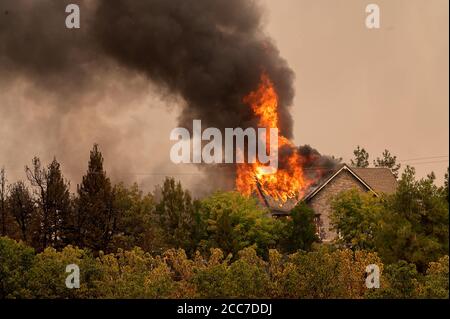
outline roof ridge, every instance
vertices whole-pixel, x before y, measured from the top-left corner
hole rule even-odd
[[[349,166],[350,168],[355,169],[387,169],[391,170],[390,169],[389,167],[359,167]]]
[[[354,168],[345,163],[344,163],[339,167],[327,178],[313,191],[303,198],[304,200],[308,200],[313,197],[333,179],[343,170],[348,170],[352,175],[358,179],[360,183],[364,185],[368,190],[372,192],[377,196],[378,196],[378,194],[368,182],[354,171]]]

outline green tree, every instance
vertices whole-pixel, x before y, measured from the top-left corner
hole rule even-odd
[[[30,296],[30,292],[27,289],[27,275],[33,264],[34,258],[34,250],[26,245],[22,242],[18,242],[12,239],[5,237],[0,237],[0,299],[11,298],[26,298]]]
[[[156,206],[156,212],[158,215],[158,222],[166,243],[170,248],[184,248],[188,253],[193,253],[202,237],[203,227],[199,209],[199,202],[193,200],[189,192],[183,189],[180,182],[177,183],[173,178],[166,178],[161,190],[162,198]]]
[[[94,251],[107,250],[110,243],[116,231],[117,211],[114,207],[114,192],[110,180],[103,169],[103,157],[99,149],[96,143],[91,151],[87,173],[83,176],[81,185],[78,186],[78,191],[77,208],[75,221],[77,236],[77,244],[81,246],[85,246],[94,250]]]
[[[282,225],[280,221],[272,218],[269,212],[261,207],[254,198],[248,198],[237,192],[218,192],[202,200],[202,216],[207,226],[207,234],[206,239],[203,243],[204,248],[221,248],[226,254],[231,253],[237,257],[237,252],[256,243],[258,255],[266,256],[269,248],[274,248],[278,242]]]
[[[258,255],[254,247],[248,247],[238,252],[234,261],[230,253],[225,259],[223,253],[218,247],[203,256],[199,251],[190,260],[182,249],[170,249],[159,255],[153,256],[137,247],[130,250],[118,249],[116,253],[105,254],[101,251],[96,259],[89,251],[68,246],[59,252],[50,247],[35,256],[34,250],[23,243],[0,236],[0,298],[365,298],[448,298],[448,254],[435,262],[430,263],[424,276],[417,271],[414,264],[403,261],[384,266],[376,253],[363,250],[337,249],[331,246],[318,246],[318,249],[311,252],[300,251],[289,255],[283,255],[276,250],[270,250],[267,262]],[[380,266],[381,276],[381,288],[368,290],[365,285],[366,267],[369,263]],[[77,264],[80,269],[80,289],[67,289],[65,282],[67,277],[66,268],[70,264]]]
[[[116,253],[112,253],[107,255],[101,254],[98,258],[98,263],[102,274],[102,278],[98,286],[99,294],[104,298],[168,298],[173,294],[175,287],[171,274],[171,270],[165,262],[160,256],[153,258],[150,254],[145,252],[141,249],[137,247],[129,251],[125,251],[120,248]]]
[[[386,262],[391,263],[401,260],[405,260],[416,265],[419,271],[423,273],[430,262],[448,253],[449,229],[448,231],[449,217],[448,202],[443,200],[438,187],[434,184],[435,178],[433,173],[427,177],[416,181],[414,168],[407,166],[398,184],[396,193],[388,198],[384,212],[379,224],[380,230],[377,234],[377,244],[379,253]]]
[[[348,249],[334,250],[326,246],[320,246],[317,251],[307,252],[301,251],[297,253],[290,255],[285,263],[283,273],[281,277],[283,290],[286,297],[295,298],[362,298],[367,289],[365,286],[365,267],[370,264],[377,264],[382,271],[383,265],[378,256],[374,253],[363,251],[358,251],[354,252]]]
[[[116,234],[113,239],[113,252],[116,248],[131,249],[137,245],[146,251],[160,253],[163,246],[161,237],[157,227],[157,217],[155,213],[155,205],[153,195],[149,194],[144,195],[137,185],[135,184],[128,188],[122,182],[115,187],[114,207],[118,210],[117,229]]]
[[[301,200],[291,211],[290,217],[285,220],[285,227],[281,244],[286,252],[294,252],[298,250],[310,250],[313,243],[318,241],[319,239],[316,233],[316,228],[314,220],[315,216],[314,210]]]
[[[211,248],[210,251],[209,258],[205,258],[197,253],[196,260],[191,281],[195,285],[197,296],[201,298],[226,298],[229,294],[226,279],[229,267],[230,260],[232,256],[229,255],[225,258],[222,250],[218,248]]]
[[[368,162],[369,156],[369,155],[366,150],[358,145],[356,149],[353,151],[354,157],[355,158],[351,160],[351,165],[357,167],[364,168],[369,166],[369,160]]]
[[[254,247],[246,247],[238,253],[239,258],[229,266],[227,275],[224,279],[226,280],[225,285],[226,285],[227,297],[234,298],[262,298],[267,297],[270,284],[270,278],[266,269],[267,263],[258,256]]]
[[[420,297],[420,275],[417,271],[415,265],[402,260],[396,263],[385,266],[381,283],[381,287],[367,292],[367,297],[370,298],[407,299],[416,298]]]
[[[21,239],[26,242],[32,239],[33,232],[33,228],[35,217],[35,209],[33,200],[29,190],[23,182],[19,181],[11,185],[10,186],[8,202],[8,207],[17,224],[19,228],[20,234]]]
[[[447,255],[442,257],[436,262],[431,262],[428,267],[426,274],[424,278],[424,282],[423,297],[428,298],[438,298],[449,299],[449,256]]]
[[[439,189],[434,183],[434,175],[430,174],[427,178],[415,180],[415,169],[407,167],[399,181],[396,193],[392,195],[380,198],[373,198],[369,195],[356,192],[349,192],[339,195],[332,204],[333,210],[331,218],[335,228],[340,232],[343,242],[356,248],[371,249],[376,250],[385,263],[391,264],[403,260],[415,264],[421,273],[425,272],[429,262],[434,261],[444,255],[448,254],[448,225],[449,221],[448,202],[443,198]]]
[[[46,248],[44,251],[36,255],[33,265],[29,270],[26,275],[27,282],[26,286],[32,294],[32,298],[46,299],[87,298],[93,298],[99,296],[98,292],[99,288],[97,285],[101,279],[101,270],[97,262],[89,251],[73,247],[70,244],[59,252],[51,247]],[[78,266],[80,270],[80,288],[76,289],[68,289],[65,282],[68,275],[66,268],[69,264],[74,264]]]
[[[32,167],[26,167],[27,178],[35,189],[35,195],[38,206],[38,215],[39,221],[38,238],[41,250],[48,246],[61,248],[68,243],[70,227],[71,209],[71,202],[69,190],[70,186],[63,176],[59,164],[55,158],[47,167],[43,167],[39,158],[35,157],[32,162]]]
[[[6,191],[7,191],[6,185],[7,183],[5,169],[1,167],[0,174],[0,208],[1,228],[1,234],[2,236],[6,236],[7,213],[6,204],[7,195]]]
[[[4,168],[1,168],[0,173],[0,226],[1,236],[12,235],[13,231],[13,221],[8,209],[8,191],[6,173]]]
[[[397,157],[392,155],[391,154],[386,148],[382,154],[382,158],[377,157],[377,159],[373,161],[375,167],[383,167],[388,168],[392,171],[393,175],[397,178],[398,177],[399,169],[401,168],[401,164],[397,164]]]
[[[375,245],[375,237],[378,231],[378,225],[382,210],[384,209],[382,202],[371,194],[365,194],[355,189],[343,192],[335,197],[332,202],[332,213],[330,217],[332,226],[340,235],[339,241],[347,246],[357,249],[373,249]]]
[[[447,167],[447,171],[444,176],[444,184],[442,188],[441,189],[442,194],[443,198],[445,198],[449,203],[449,187],[448,189],[449,181],[449,167]]]
[[[248,247],[238,252],[235,262],[231,262],[231,254],[225,259],[223,253],[220,249],[211,249],[211,253],[209,259],[196,262],[193,268],[193,274],[190,280],[195,285],[197,293],[197,297],[202,298],[267,298],[269,293],[270,281],[270,277],[267,271],[267,263],[258,256],[254,247]]]

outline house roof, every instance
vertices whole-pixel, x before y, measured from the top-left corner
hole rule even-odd
[[[283,213],[287,213],[301,200],[308,200],[314,197],[318,193],[331,181],[343,171],[347,171],[355,177],[368,191],[373,192],[377,197],[382,193],[390,194],[395,192],[397,185],[397,181],[395,177],[388,168],[359,168],[351,167],[346,164],[341,164],[317,185],[313,188],[301,199],[290,199],[284,203],[282,203],[264,194],[258,185],[259,194],[262,198],[265,205],[273,211],[281,214]]]
[[[378,193],[392,194],[396,191],[397,185],[397,181],[395,177],[389,168],[383,168],[352,168],[352,171],[356,173],[359,176],[367,183]]]
[[[257,195],[264,204],[264,205],[272,210],[272,213],[277,214],[282,214],[287,213],[295,207],[299,200],[296,198],[287,199],[287,201],[286,202],[282,202],[273,198],[273,197],[266,195],[262,189],[260,184],[258,180],[256,180],[257,189],[258,189]]]
[[[332,180],[343,171],[347,171],[351,174],[369,191],[373,192],[378,197],[381,193],[390,194],[395,192],[397,185],[397,181],[390,169],[378,167],[376,168],[363,168],[351,167],[346,164],[342,164],[327,178],[322,181],[319,185],[303,198],[304,200],[308,200],[312,198]]]

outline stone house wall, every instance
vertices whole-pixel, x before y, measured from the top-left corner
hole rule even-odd
[[[317,215],[318,219],[316,224],[320,224],[320,237],[323,242],[332,242],[337,236],[336,232],[331,229],[330,221],[331,207],[331,202],[336,195],[343,191],[353,189],[357,189],[366,193],[367,188],[360,182],[347,170],[343,170],[336,176],[313,197],[308,201],[308,205],[314,210]]]

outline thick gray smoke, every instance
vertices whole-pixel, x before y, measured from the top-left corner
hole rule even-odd
[[[312,180],[319,182],[323,177],[327,177],[336,167],[341,160],[330,156],[322,155],[315,149],[308,145],[304,145],[299,147],[298,146],[298,151],[304,161],[303,166],[304,171],[306,175]]]
[[[92,27],[90,23],[93,12],[93,5],[89,6],[90,1],[80,1],[79,4],[83,15],[83,28],[76,30],[68,30],[65,26],[66,13],[64,8],[73,1],[64,0],[40,0],[36,1],[18,0],[0,0],[0,67],[1,81],[9,80],[21,76],[31,79],[40,90],[50,91],[59,96],[70,97],[81,96],[89,87],[89,80],[93,80],[95,73],[101,65],[105,65],[98,53],[98,48],[94,45],[96,41],[92,37]],[[71,107],[71,103],[67,103],[67,107]]]
[[[293,73],[269,38],[262,33],[261,22],[261,11],[254,1],[240,0],[198,0],[194,1],[176,0],[167,1],[163,0],[138,1],[118,0],[103,0],[96,11],[94,27],[96,38],[106,54],[114,58],[122,64],[146,74],[153,80],[165,87],[170,91],[178,93],[185,99],[186,105],[180,117],[180,124],[184,127],[190,126],[193,118],[202,119],[206,125],[219,128],[232,127],[244,127],[254,124],[251,112],[242,102],[243,97],[257,87],[261,73],[264,69],[273,80],[280,96],[281,134],[292,138],[292,121],[287,107],[291,106],[294,93],[293,86]]]
[[[0,87],[14,80],[24,79],[34,87],[34,100],[42,99],[41,105],[52,99],[53,107],[51,111],[56,122],[74,108],[88,107],[93,100],[116,94],[109,84],[112,78],[126,81],[134,75],[144,77],[166,95],[180,97],[183,106],[177,122],[181,126],[190,128],[193,119],[201,119],[203,125],[220,128],[254,126],[256,122],[249,108],[242,103],[242,98],[257,87],[262,71],[267,72],[274,84],[279,95],[280,133],[288,138],[292,138],[292,121],[289,111],[294,95],[293,84],[294,74],[280,54],[271,39],[263,33],[262,10],[255,1],[241,0],[98,0],[94,1],[84,0],[0,0]],[[70,3],[78,3],[81,9],[81,29],[68,30],[64,26],[66,16],[65,7]],[[59,130],[58,143],[53,143],[53,148],[67,149],[67,141]],[[121,149],[127,161],[132,161],[133,149]],[[121,105],[115,111],[124,113],[128,105]],[[140,86],[131,92],[148,89],[141,81]],[[81,124],[86,119],[80,115]],[[101,145],[105,149],[110,145]]]
[[[2,0],[0,8],[2,12],[0,23],[0,67],[3,74],[21,74],[33,78],[42,88],[64,96],[79,95],[88,89],[99,67],[105,67],[112,59],[121,66],[140,72],[172,94],[177,93],[186,101],[179,123],[184,127],[190,126],[193,118],[202,119],[206,125],[221,128],[254,125],[251,111],[242,104],[242,98],[257,86],[261,72],[265,70],[273,80],[279,93],[282,134],[292,138],[292,122],[288,110],[294,95],[292,84],[294,75],[269,38],[262,33],[261,11],[254,1],[238,0],[197,0],[193,1],[177,0],[114,0],[80,1],[41,0],[37,1],[15,0]],[[81,6],[82,27],[78,30],[68,30],[63,25],[66,17],[65,8],[68,3],[77,3]]]

